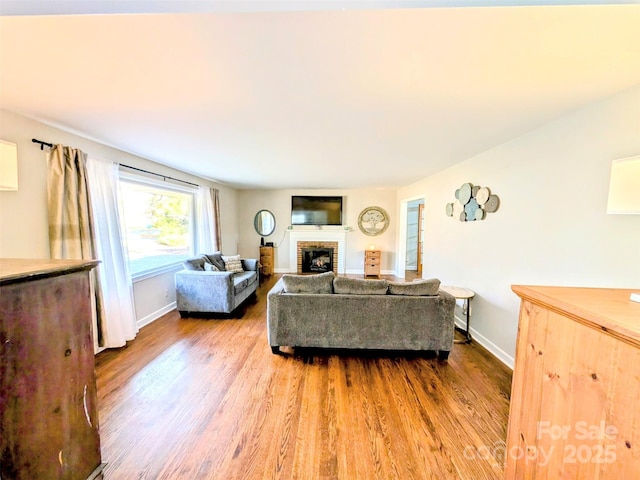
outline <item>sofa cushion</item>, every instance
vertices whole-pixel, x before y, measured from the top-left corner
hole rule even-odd
[[[257,278],[256,272],[252,271],[245,271],[241,273],[236,273],[233,275],[234,293],[236,295],[249,286],[256,282]]]
[[[234,294],[236,295],[246,288],[248,284],[248,282],[247,278],[245,278],[238,276],[234,276],[233,282],[234,284]]]
[[[228,271],[235,273],[240,273],[244,271],[241,260],[240,259],[240,255],[226,256],[223,255],[222,258],[224,262],[225,268]]]
[[[207,271],[220,271],[220,269],[215,265],[206,261],[204,263],[204,270]]]
[[[203,255],[208,261],[210,263],[214,265],[221,271],[225,271],[225,264],[222,258],[222,256],[221,252],[213,252],[215,253]]]
[[[285,293],[297,293],[320,294],[329,294],[333,293],[333,281],[335,277],[334,272],[324,272],[326,273],[311,275],[302,275],[284,274],[282,278]]]
[[[440,284],[440,280],[436,279],[430,279],[426,280],[417,280],[411,283],[389,282],[389,294],[394,295],[419,296],[434,296],[438,294]]]
[[[190,258],[183,261],[183,265],[186,270],[199,271],[204,271],[205,258],[201,257],[197,257],[195,258]]]
[[[245,270],[242,274],[234,274],[237,275],[245,275],[248,280],[248,286],[250,286],[254,283],[258,282],[258,272],[256,271],[248,270],[250,271]]]
[[[333,282],[333,286],[335,294],[348,294],[371,295],[383,295],[387,294],[388,286],[388,281],[384,279],[376,280],[342,277],[338,276]]]

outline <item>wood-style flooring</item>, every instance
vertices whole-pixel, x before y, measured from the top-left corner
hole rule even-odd
[[[180,318],[175,310],[142,329],[136,339],[123,349],[104,351],[96,357],[102,451],[105,479],[357,479],[502,479],[504,474],[504,455],[511,377],[512,372],[476,343],[455,345],[448,361],[399,353],[383,355],[351,352],[295,351],[284,349],[285,355],[272,355],[266,336],[266,294],[278,277],[274,275],[260,286],[256,298],[231,319]]]

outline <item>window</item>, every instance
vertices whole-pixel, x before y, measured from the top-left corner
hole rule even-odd
[[[133,279],[147,276],[171,268],[194,253],[194,190],[154,181],[144,177],[121,173],[120,178],[121,207],[130,272]]]

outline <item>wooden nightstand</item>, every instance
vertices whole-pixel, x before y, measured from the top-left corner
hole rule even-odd
[[[274,248],[272,247],[260,246],[260,260],[259,258],[260,265],[260,271],[261,275],[265,276],[269,276],[273,275],[274,271]]]
[[[364,263],[364,277],[373,276],[380,277],[381,251],[379,250],[365,250]]]

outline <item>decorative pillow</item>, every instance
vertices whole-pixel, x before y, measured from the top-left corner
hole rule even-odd
[[[207,271],[220,271],[220,269],[215,265],[211,263],[205,262],[204,265],[204,270]]]
[[[409,283],[389,282],[389,294],[394,295],[417,296],[434,296],[438,294],[440,284],[440,280],[436,279],[430,279],[426,280],[419,280]]]
[[[340,276],[335,278],[333,285],[335,294],[349,294],[372,295],[383,295],[387,294],[388,286],[389,282],[385,279],[375,280],[341,277]]]
[[[223,259],[226,271],[229,271],[235,273],[240,273],[244,271],[240,257],[240,255],[228,256],[223,255],[222,258]]]
[[[333,293],[333,280],[335,276],[333,272],[324,272],[326,273],[311,275],[299,275],[285,274],[281,277],[283,282],[285,293],[291,293],[325,294],[329,294]]]
[[[221,252],[218,251],[211,254],[208,254],[204,255],[204,256],[208,262],[214,265],[219,269],[217,270],[224,271],[225,269],[225,263],[223,260]]]
[[[193,258],[187,259],[183,261],[183,265],[186,270],[200,271],[204,271],[204,267],[205,259],[201,257],[197,258]]]

